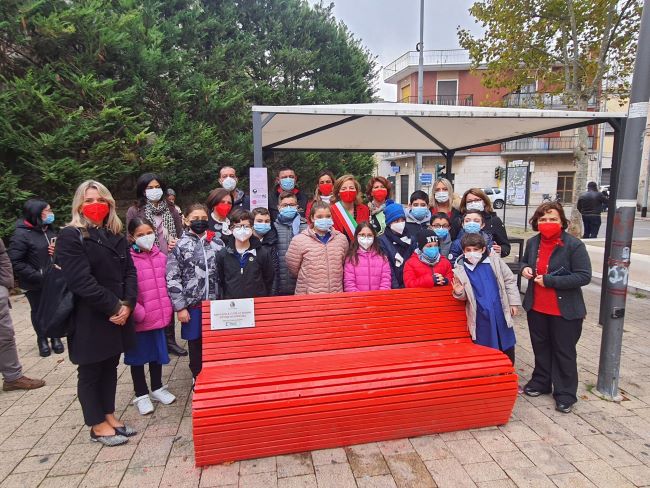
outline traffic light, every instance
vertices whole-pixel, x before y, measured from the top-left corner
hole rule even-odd
[[[496,167],[494,171],[494,178],[495,180],[499,180],[500,178],[500,168],[498,167]]]
[[[435,167],[435,178],[436,180],[440,178],[444,177],[445,171],[446,166],[443,164],[436,164]]]

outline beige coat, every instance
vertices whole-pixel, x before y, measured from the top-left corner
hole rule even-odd
[[[521,306],[521,299],[517,284],[517,280],[507,265],[498,255],[492,254],[489,258],[489,263],[495,275],[499,288],[499,293],[503,311],[508,327],[513,328],[513,320],[510,311],[510,306]],[[473,340],[476,340],[476,316],[477,312],[476,301],[473,291],[472,286],[461,259],[459,259],[454,269],[454,274],[459,281],[464,285],[464,292],[459,296],[454,295],[455,298],[462,301],[466,301],[466,309],[468,329]]]
[[[345,235],[333,229],[329,240],[325,245],[317,238],[315,233],[311,228],[307,228],[292,239],[286,254],[286,261],[289,272],[297,278],[295,294],[299,295],[303,294],[332,293],[343,292],[343,271],[345,255],[348,249],[348,242]]]

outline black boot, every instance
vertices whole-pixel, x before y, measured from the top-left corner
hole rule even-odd
[[[165,336],[166,334],[168,352],[175,355],[180,356],[185,356],[188,354],[186,350],[176,343],[175,334],[175,324],[173,323],[165,327]]]
[[[51,355],[51,352],[47,338],[40,338],[40,336],[37,340],[38,350],[39,348],[39,353],[41,357],[47,357]]]
[[[57,338],[52,338],[51,341],[51,347],[54,353],[57,354],[61,354],[63,353],[65,349],[61,339]]]

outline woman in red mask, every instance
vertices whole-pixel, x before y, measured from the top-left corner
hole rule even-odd
[[[331,201],[331,210],[334,229],[345,234],[350,242],[354,239],[357,224],[361,222],[368,222],[370,217],[368,207],[362,203],[361,189],[360,185],[353,175],[348,174],[342,176],[336,180],[333,190],[333,197]]]
[[[311,223],[310,218],[310,213],[312,205],[317,201],[322,201],[328,204],[330,204],[332,198],[335,179],[336,179],[333,173],[329,170],[322,170],[318,175],[317,184],[314,193],[313,199],[308,201],[306,207],[305,216],[308,223]]]
[[[218,188],[211,191],[207,199],[206,204],[210,212],[208,217],[209,225],[209,229],[215,232],[216,237],[225,241],[233,234],[230,230],[230,222],[228,217],[233,207],[232,193],[223,188]]]
[[[60,233],[55,248],[55,261],[61,267],[68,289],[75,295],[74,306],[71,316],[73,331],[68,337],[68,349],[71,362],[78,365],[78,396],[86,425],[90,426],[90,440],[109,446],[124,444],[136,432],[115,417],[115,399],[117,380],[117,368],[121,354],[135,344],[135,332],[131,317],[137,298],[137,282],[136,271],[129,250],[130,246],[122,232],[122,223],[116,214],[115,201],[106,187],[98,182],[90,180],[79,185],[72,203],[72,220]]]
[[[535,366],[530,380],[524,388],[524,394],[533,397],[553,392],[557,411],[568,414],[577,400],[576,396],[578,381],[576,345],[581,334],[583,318],[587,315],[581,288],[591,282],[591,265],[589,256],[582,241],[570,235],[565,231],[569,223],[560,203],[550,202],[539,206],[530,220],[531,228],[540,233],[528,240],[522,262],[522,276],[529,281],[523,304],[527,317],[535,360]]]
[[[386,178],[377,176],[370,179],[366,189],[366,194],[369,203],[370,223],[377,233],[378,236],[383,234],[386,224],[384,212],[385,206],[394,202],[390,199],[392,187],[391,183]]]

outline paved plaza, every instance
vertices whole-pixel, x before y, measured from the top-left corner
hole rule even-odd
[[[572,414],[555,413],[552,397],[545,396],[533,399],[520,395],[510,422],[505,426],[390,441],[240,462],[200,469],[194,467],[191,427],[191,378],[186,359],[174,360],[162,370],[166,381],[178,400],[171,406],[156,405],[154,414],[142,418],[134,408],[131,378],[126,366],[120,365],[116,414],[140,432],[122,447],[106,448],[89,441],[89,429],[84,427],[76,392],[76,371],[66,354],[40,359],[29,320],[28,305],[23,296],[13,299],[13,314],[19,351],[27,376],[46,379],[46,387],[28,392],[0,392],[0,488],[147,487],[241,487],[278,488],[311,487],[330,488],[431,487],[619,487],[650,486],[650,298],[635,296],[628,297],[621,377],[625,400],[619,404],[603,401],[590,393],[596,382],[601,330],[596,324],[600,288],[592,285],[584,289],[590,312],[579,345],[580,388],[579,401]],[[530,375],[533,358],[524,317],[517,320],[517,369],[522,386]]]

